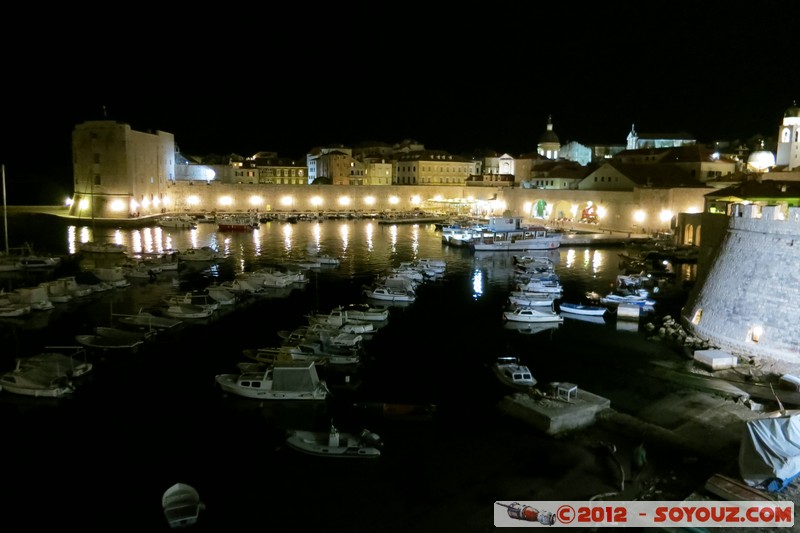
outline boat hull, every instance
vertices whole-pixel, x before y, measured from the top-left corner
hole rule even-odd
[[[561,243],[561,238],[536,238],[534,239],[525,239],[502,241],[479,241],[470,243],[470,248],[477,252],[488,251],[493,252],[498,251],[502,252],[511,251],[522,251],[549,250],[559,248]]]
[[[310,391],[297,391],[273,390],[271,383],[267,380],[262,380],[262,387],[250,386],[246,386],[241,383],[240,375],[232,374],[222,374],[216,376],[216,382],[224,392],[234,394],[248,398],[270,400],[294,400],[311,401],[324,400],[327,396],[327,392],[324,388],[320,387]]]
[[[357,437],[347,434],[339,434],[336,439],[331,440],[329,434],[298,430],[291,432],[286,441],[287,445],[294,450],[314,456],[347,459],[359,458],[364,459],[374,459],[380,457],[381,453],[379,448],[363,444]]]
[[[562,303],[559,307],[560,311],[573,314],[588,316],[604,316],[608,311],[607,307],[597,306],[574,305],[572,304]]]

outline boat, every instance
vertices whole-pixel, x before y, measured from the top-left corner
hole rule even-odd
[[[342,331],[339,326],[335,326],[320,324],[315,324],[307,326],[302,326],[290,331],[283,330],[278,332],[278,336],[282,338],[282,345],[286,345],[299,344],[308,341],[319,341],[326,345],[336,348],[358,348],[362,346],[364,335],[360,334]]]
[[[236,214],[218,215],[216,220],[219,231],[253,231],[259,227],[258,219],[253,214],[247,213],[249,214]]]
[[[118,243],[89,241],[78,243],[76,246],[78,251],[86,253],[126,253],[128,250],[127,246]]]
[[[341,308],[336,308],[327,313],[313,313],[306,315],[310,325],[319,324],[327,326],[333,326],[341,328],[348,325],[347,332],[360,334],[371,333],[378,329],[373,321],[353,319],[348,313]]]
[[[227,306],[235,304],[237,299],[235,294],[219,286],[210,286],[206,288],[206,292],[209,297],[220,305]]]
[[[125,275],[125,271],[123,267],[119,266],[95,266],[91,271],[99,280],[107,283],[116,288],[122,288],[129,287],[131,284]]]
[[[117,334],[111,332],[114,328],[107,328],[107,330],[98,330],[96,327],[93,334],[84,334],[76,335],[75,340],[83,346],[101,351],[136,352],[145,341],[141,336],[129,331],[121,330],[116,330]]]
[[[329,392],[326,383],[319,379],[315,363],[311,362],[276,362],[261,372],[243,372],[236,374],[227,373],[215,375],[215,381],[224,392],[248,398],[268,400],[325,400]]]
[[[64,375],[70,378],[79,378],[91,372],[93,368],[93,363],[87,360],[87,355],[85,349],[80,346],[49,346],[44,348],[45,351],[23,358],[18,359],[18,363],[20,367],[28,369],[37,368],[48,370],[55,374]]]
[[[127,261],[119,265],[122,269],[123,274],[126,278],[139,279],[147,279],[154,282],[162,271],[161,267],[141,261]]]
[[[389,308],[384,308],[374,307],[367,303],[351,303],[338,307],[349,317],[356,320],[362,320],[378,322],[382,322],[389,319]]]
[[[509,295],[508,300],[511,305],[518,306],[532,307],[533,306],[544,306],[552,308],[556,299],[560,298],[560,293],[551,292],[547,293],[527,291],[511,291]]]
[[[345,347],[336,347],[324,341],[307,339],[302,342],[291,344],[283,343],[273,354],[274,360],[305,361],[313,361],[318,364],[349,365],[357,365],[361,360],[361,345],[353,348]],[[258,355],[263,359],[268,353],[269,349],[258,349]]]
[[[492,369],[503,384],[516,389],[529,389],[535,386],[537,381],[533,376],[529,368],[521,363],[518,358],[505,356],[503,357],[498,357],[496,361],[492,364]]]
[[[563,317],[554,311],[544,311],[540,309],[532,307],[517,307],[512,310],[503,311],[502,316],[504,320],[508,321],[532,323],[559,323],[563,322]]]
[[[416,294],[413,290],[407,289],[396,288],[385,286],[375,286],[371,288],[364,289],[364,295],[370,298],[383,301],[396,302],[405,302],[410,303],[416,301]]]
[[[160,218],[157,223],[160,226],[165,228],[188,229],[197,229],[197,221],[193,216],[187,215],[169,215]]]
[[[490,217],[486,229],[478,236],[469,241],[469,247],[476,252],[480,252],[546,250],[559,248],[561,244],[561,233],[550,233],[545,226],[526,226],[521,224],[522,217]]]
[[[340,258],[324,254],[320,255],[309,256],[309,260],[320,264],[321,265],[336,266],[340,266],[341,262]]]
[[[58,398],[72,394],[76,390],[65,372],[42,366],[25,366],[18,359],[16,368],[0,375],[0,389],[9,393],[28,396]]]
[[[196,524],[198,520],[200,512],[205,510],[205,504],[201,501],[198,493],[196,489],[190,485],[182,483],[176,483],[170,487],[163,493],[162,500],[162,506],[165,517],[170,527],[174,529],[187,527]]]
[[[0,317],[6,318],[9,317],[18,317],[30,314],[32,310],[30,304],[6,302],[5,299],[0,305]]]
[[[557,330],[561,326],[563,322],[527,322],[505,321],[502,327],[506,330],[514,331],[520,334],[529,335],[533,335],[547,331]],[[575,317],[597,319],[597,317],[585,317],[581,315],[575,315]]]
[[[358,433],[341,432],[332,424],[328,432],[320,432],[301,430],[289,430],[286,440],[286,445],[297,451],[319,457],[346,458],[380,458],[382,444],[379,436],[365,429]]]
[[[201,247],[194,247],[179,251],[177,256],[180,261],[203,261],[212,262],[224,258],[224,254],[218,252],[208,246],[203,246]]]
[[[181,295],[175,294],[169,295],[164,298],[164,302],[169,306],[186,304],[191,305],[197,305],[203,307],[211,308],[213,310],[218,310],[220,305],[218,301],[206,293],[197,293],[189,291]]]
[[[559,311],[573,314],[593,316],[602,316],[609,312],[608,306],[599,306],[567,302],[561,302],[559,305]]]
[[[139,310],[139,313],[133,315],[119,314],[111,315],[121,324],[141,329],[161,331],[170,330],[179,326],[184,323],[177,318],[157,316],[151,313]]]
[[[517,290],[525,292],[550,293],[560,295],[563,291],[563,287],[558,279],[531,279],[526,282],[517,284]]]
[[[61,258],[57,256],[43,255],[34,253],[32,248],[28,243],[22,248],[22,252],[17,263],[20,270],[42,269],[54,268],[61,264]]]
[[[640,295],[635,295],[631,294],[625,295],[621,295],[613,293],[610,293],[605,296],[602,296],[599,301],[604,304],[609,305],[617,306],[620,304],[635,305],[641,307],[652,307],[656,304],[656,300]]]
[[[181,303],[170,304],[164,311],[164,314],[170,317],[180,319],[198,319],[211,317],[215,311],[214,307],[211,305],[204,305]]]

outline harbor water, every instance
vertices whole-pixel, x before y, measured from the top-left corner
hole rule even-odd
[[[640,371],[655,361],[679,361],[681,353],[646,340],[639,323],[679,311],[682,295],[658,300],[654,310],[635,321],[566,318],[562,324],[546,328],[517,327],[501,320],[510,290],[514,290],[514,255],[446,246],[434,224],[381,224],[374,220],[336,220],[263,223],[255,232],[221,233],[214,224],[201,224],[195,229],[75,227],[56,217],[17,215],[8,220],[11,240],[66,257],[54,272],[2,274],[5,291],[122,259],[77,253],[77,242],[88,240],[124,243],[131,253],[157,252],[207,246],[225,253],[225,259],[131,281],[131,286],[75,300],[23,318],[2,319],[3,371],[12,369],[15,358],[43,351],[46,346],[75,346],[75,335],[91,333],[94,327],[115,325],[115,315],[164,311],[164,298],[268,266],[288,267],[319,254],[339,257],[340,265],[309,269],[307,283],[267,291],[206,319],[189,321],[177,331],[161,335],[134,353],[88,352],[96,368],[69,399],[30,398],[0,392],[0,412],[4,421],[5,477],[0,499],[19,524],[113,531],[157,531],[169,529],[160,505],[162,492],[178,481],[195,486],[206,506],[195,529],[199,531],[309,530],[352,531],[483,531],[491,529],[494,501],[536,499],[589,500],[597,483],[580,486],[579,472],[596,468],[591,430],[551,437],[498,411],[496,405],[505,393],[490,368],[497,357],[515,355],[527,364],[540,384],[564,380],[608,399],[615,410],[633,410],[657,388]],[[444,275],[422,283],[414,303],[391,306],[389,321],[365,342],[365,358],[357,368],[319,370],[333,392],[324,402],[259,401],[222,394],[213,377],[236,371],[246,349],[279,345],[279,333],[309,324],[306,315],[368,300],[362,289],[402,262],[420,258],[442,259],[448,263]],[[565,247],[547,252],[564,287],[563,301],[580,301],[587,292],[608,293],[617,281],[620,247]],[[326,430],[332,422],[347,432],[367,428],[383,439],[382,456],[375,460],[342,460],[305,456],[284,446],[287,429]],[[691,281],[692,270],[678,270],[676,284]],[[696,482],[702,471],[680,483]]]

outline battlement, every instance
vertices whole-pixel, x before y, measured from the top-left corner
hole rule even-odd
[[[800,235],[800,207],[789,207],[776,205],[734,204],[731,207],[731,215],[728,228],[735,230],[784,235]]]

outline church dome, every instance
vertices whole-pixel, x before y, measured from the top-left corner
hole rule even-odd
[[[784,118],[793,117],[800,117],[800,107],[798,107],[795,103],[794,105],[786,110],[784,114]]]
[[[560,143],[558,136],[552,130],[548,130],[542,135],[540,139],[540,143]]]
[[[754,169],[754,170],[763,171],[774,166],[776,162],[775,155],[771,152],[763,149],[752,152],[749,156],[747,162],[748,166]]]

